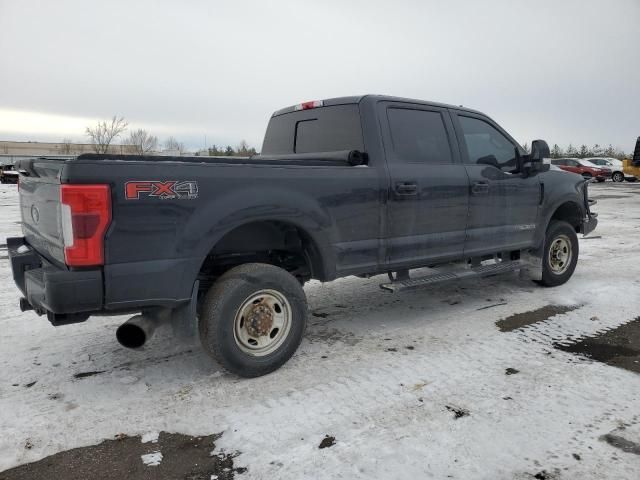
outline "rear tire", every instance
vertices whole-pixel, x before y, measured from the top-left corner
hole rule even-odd
[[[574,228],[568,223],[564,221],[552,220],[547,228],[542,256],[542,263],[543,267],[542,278],[539,284],[549,287],[557,286],[566,283],[575,271],[579,253],[579,244],[577,235]]]
[[[249,378],[264,375],[278,369],[293,355],[301,341],[306,327],[307,307],[305,294],[298,280],[286,271],[274,265],[251,263],[233,268],[227,272],[214,284],[206,295],[198,326],[200,339],[204,349],[227,370],[240,376]]]
[[[623,182],[624,180],[624,174],[621,172],[614,172],[612,175],[612,181],[618,183]]]

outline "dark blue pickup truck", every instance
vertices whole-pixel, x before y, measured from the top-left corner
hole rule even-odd
[[[572,276],[578,257],[578,233],[588,234],[598,223],[589,208],[587,184],[579,175],[551,170],[542,160],[549,155],[547,143],[534,140],[530,155],[493,120],[479,112],[456,106],[393,97],[369,95],[308,102],[280,110],[271,117],[260,155],[249,158],[104,155],[85,154],[72,159],[35,159],[18,163],[20,202],[24,237],[7,239],[14,280],[22,293],[21,308],[45,315],[54,326],[80,322],[94,315],[136,314],[116,331],[122,345],[140,348],[160,323],[172,323],[177,334],[197,330],[205,350],[229,370],[243,376],[258,376],[277,369],[294,353],[303,336],[307,313],[303,284],[311,278],[326,282],[343,276],[389,274],[382,288],[393,291],[449,280],[520,270],[547,287],[562,284]],[[427,276],[416,278],[410,271],[420,267],[433,268]]]

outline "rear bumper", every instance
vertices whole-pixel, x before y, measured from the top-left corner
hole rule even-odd
[[[7,246],[13,274],[14,281],[32,308],[39,314],[47,314],[50,321],[55,324],[67,323],[85,320],[91,312],[101,311],[103,304],[103,279],[101,270],[68,271],[52,265],[41,256],[27,243],[23,237],[7,238]]]
[[[612,176],[612,172],[601,172],[603,173],[599,173],[594,176],[596,179],[601,181],[603,180],[610,179]]]

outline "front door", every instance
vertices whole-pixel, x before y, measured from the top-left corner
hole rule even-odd
[[[470,183],[469,210],[465,244],[465,255],[469,256],[530,247],[533,243],[539,207],[542,196],[542,188],[537,175],[526,177],[516,171],[516,148],[523,153],[517,144],[493,122],[486,117],[465,112],[459,112],[455,117],[461,145],[461,151]]]
[[[381,120],[390,181],[387,207],[386,244],[386,265],[399,268],[425,265],[429,263],[461,257],[463,253],[468,202],[468,180],[464,165],[460,161],[451,119],[447,110],[435,107],[397,102],[384,102],[379,105],[379,116]]]

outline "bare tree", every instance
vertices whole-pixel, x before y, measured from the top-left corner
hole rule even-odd
[[[251,156],[256,154],[257,153],[255,149],[255,148],[249,146],[247,142],[245,140],[241,140],[240,144],[236,149],[237,155],[242,156]]]
[[[128,124],[123,117],[113,116],[110,122],[106,121],[99,122],[98,124],[93,127],[86,127],[86,134],[90,140],[96,153],[103,154],[108,152],[109,146],[114,139],[122,134],[127,129]]]
[[[72,143],[70,139],[68,138],[63,138],[60,145],[60,153],[66,155],[70,155],[72,150]]]
[[[175,138],[171,136],[165,142],[164,146],[165,150],[177,151],[179,155],[183,155],[185,153],[186,149],[184,143],[180,142],[178,142]]]
[[[139,155],[145,155],[157,150],[158,146],[158,140],[156,136],[149,135],[147,131],[143,129],[138,129],[129,133],[128,143],[133,147],[135,153]]]

